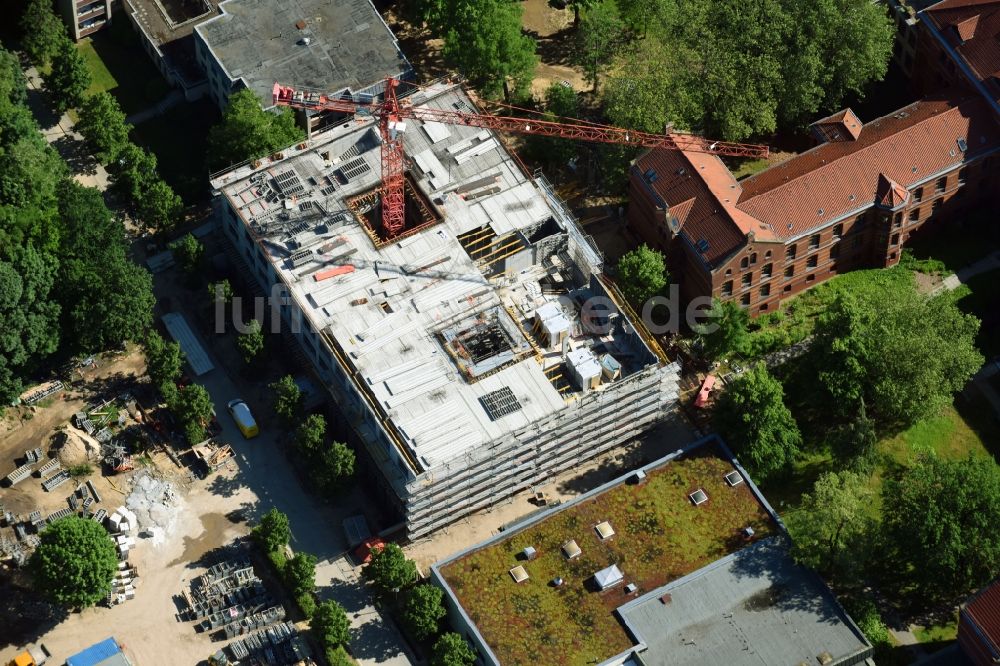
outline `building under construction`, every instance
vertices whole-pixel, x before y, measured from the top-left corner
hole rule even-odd
[[[491,130],[413,120],[397,126],[411,161],[406,176],[406,228],[390,235],[381,226],[380,133],[374,118],[357,115],[287,151],[212,178],[220,220],[255,280],[267,293],[284,292],[281,315],[349,421],[356,447],[370,458],[372,479],[405,522],[409,538],[420,538],[468,514],[486,508],[633,439],[665,415],[677,397],[678,370],[602,276],[602,256],[543,178],[530,178]],[[474,111],[471,101],[457,85],[435,84],[409,97],[413,105]]]

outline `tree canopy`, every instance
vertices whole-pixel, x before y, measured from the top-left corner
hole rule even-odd
[[[287,427],[291,427],[301,418],[303,402],[302,393],[291,374],[287,375],[269,385],[274,397],[274,410],[277,415]]]
[[[206,437],[206,427],[211,417],[214,408],[208,391],[202,386],[198,384],[188,384],[175,393],[169,406],[177,418],[190,445],[201,443]]]
[[[326,494],[333,494],[343,490],[347,482],[354,473],[356,459],[354,451],[341,442],[334,442],[312,457],[311,468],[311,477],[319,489]]]
[[[92,520],[71,516],[54,522],[41,534],[39,545],[28,564],[36,589],[57,603],[70,608],[82,608],[91,606],[106,598],[111,588],[111,582],[117,570],[117,557],[114,544],[104,527]]]
[[[150,331],[144,342],[147,372],[155,387],[159,389],[166,384],[172,384],[177,378],[181,376],[184,359],[179,344],[174,341],[166,341],[157,331]]]
[[[859,576],[866,546],[874,536],[871,507],[876,497],[868,479],[855,472],[827,472],[816,480],[811,492],[803,494],[799,508],[785,516],[794,544],[792,554],[798,562],[828,575],[835,576],[842,582]]]
[[[654,296],[662,294],[668,283],[669,275],[666,270],[665,261],[662,253],[644,244],[639,247],[624,254],[617,263],[618,283],[626,298],[639,308],[647,301]]]
[[[304,455],[309,456],[313,456],[321,451],[326,431],[326,420],[321,414],[311,414],[299,424],[295,431],[294,436],[295,442]]]
[[[90,143],[96,151],[96,155],[102,163],[108,164],[114,160],[123,147],[130,142],[129,136],[132,126],[126,123],[126,117],[117,100],[107,92],[99,92],[86,98],[79,111],[79,119],[76,124],[76,128]]]
[[[264,111],[257,96],[252,90],[245,89],[231,95],[221,121],[211,129],[208,135],[210,168],[217,169],[267,155],[302,140],[306,134],[296,125],[292,111],[286,108],[276,112]]]
[[[410,590],[407,595],[403,611],[403,621],[418,640],[424,640],[436,635],[439,630],[441,620],[446,616],[447,612],[443,605],[443,590],[435,585],[419,585]]]
[[[204,255],[204,246],[193,234],[187,233],[174,241],[170,244],[170,248],[181,269],[190,274],[196,274],[200,272]]]
[[[65,25],[59,17],[53,11],[52,3],[47,0],[29,0],[20,20],[21,45],[34,65],[41,67],[49,63],[56,54],[60,45],[70,42]]]
[[[253,534],[269,553],[282,549],[289,541],[291,537],[291,531],[287,515],[273,507],[262,516],[260,522],[253,530]]]
[[[801,446],[801,434],[793,416],[784,403],[784,395],[781,383],[769,374],[764,364],[758,363],[739,375],[726,387],[718,401],[714,417],[715,425],[735,449],[737,454],[755,477],[763,480],[788,466]]]
[[[587,80],[592,86],[595,92],[598,88],[599,78],[610,68],[615,58],[623,47],[625,38],[625,24],[621,17],[617,6],[613,0],[604,0],[597,2],[590,0],[577,30],[574,57],[575,62],[583,68]]]
[[[823,109],[833,109],[848,92],[860,93],[868,82],[882,77],[887,69],[893,38],[891,23],[882,8],[865,0],[768,0],[750,3],[739,0],[678,0],[674,2],[640,3],[633,0],[617,0],[624,20],[634,30],[644,31],[647,37],[622,56],[605,89],[605,108],[612,122],[649,131],[662,131],[666,122],[675,122],[679,128],[699,130],[721,139],[736,140],[773,133],[781,122],[794,122]]]
[[[487,96],[497,96],[502,93],[510,99],[512,89],[515,95],[520,95],[530,87],[537,60],[535,53],[535,41],[522,33],[521,23],[522,9],[521,4],[507,0],[425,0],[417,3],[424,18],[435,32],[444,39],[443,56],[455,66]]]
[[[894,574],[927,597],[950,600],[964,595],[995,577],[1000,567],[1000,533],[995,527],[1000,524],[1000,468],[991,458],[983,457],[953,461],[925,458],[896,477],[887,479],[882,488],[883,514],[882,528],[888,550],[896,564]]]
[[[707,323],[696,325],[694,329],[702,342],[704,355],[709,359],[716,360],[733,353],[740,353],[744,351],[749,336],[748,332],[749,316],[748,311],[731,301],[722,301],[718,299],[713,299],[712,307],[707,313]]]
[[[265,342],[260,322],[256,319],[251,319],[247,325],[246,330],[240,333],[236,340],[236,344],[240,351],[245,364],[250,365],[254,360],[263,350]]]
[[[381,547],[372,548],[371,559],[365,568],[365,573],[375,585],[384,592],[394,591],[405,587],[411,584],[416,580],[417,574],[415,563],[407,559],[402,549],[396,543],[389,543]]]
[[[876,423],[883,429],[904,428],[941,409],[981,366],[984,359],[974,344],[980,322],[974,316],[962,313],[948,295],[926,300],[911,284],[886,283],[880,288],[862,292],[841,294],[819,320],[816,340],[818,379],[834,404],[852,412],[862,399]]]
[[[284,573],[287,583],[296,597],[306,594],[311,594],[315,587],[316,565],[318,560],[315,555],[304,552],[298,552],[291,559],[287,560]]]
[[[85,98],[85,93],[91,82],[91,76],[82,57],[73,42],[66,38],[60,41],[51,60],[51,70],[44,78],[47,87],[52,94],[52,103],[57,112],[62,113],[68,109],[81,106]]]
[[[310,620],[310,627],[325,650],[348,643],[350,622],[343,607],[335,601],[328,600],[318,604]]]
[[[472,666],[476,660],[476,654],[461,635],[453,632],[448,632],[440,636],[434,645],[430,662],[432,666]]]
[[[525,136],[526,153],[533,159],[548,165],[564,165],[576,155],[580,146],[573,140],[534,135]],[[545,110],[542,117],[546,120],[554,121],[564,118],[577,118],[579,114],[579,102],[577,93],[571,88],[555,81],[545,91]]]

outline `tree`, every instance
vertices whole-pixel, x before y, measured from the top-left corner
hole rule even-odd
[[[431,660],[431,666],[472,666],[476,660],[476,654],[461,635],[453,632],[449,632],[442,635],[434,644]]]
[[[396,591],[411,584],[416,580],[417,572],[415,563],[407,559],[403,551],[397,544],[389,543],[381,547],[376,547],[371,550],[371,559],[364,570],[374,584],[384,592]]]
[[[604,0],[597,2],[590,1],[590,6],[586,11],[577,31],[574,58],[575,62],[584,69],[586,80],[591,83],[593,90],[597,91],[599,78],[611,65],[623,44],[625,27],[614,0]]]
[[[876,497],[866,478],[854,472],[826,472],[817,479],[810,493],[803,494],[800,507],[787,515],[789,530],[793,538],[792,554],[798,562],[833,577],[843,584],[851,581],[859,575],[867,545],[873,536],[874,521],[871,515],[871,507]]]
[[[68,173],[67,165],[46,142],[38,130],[34,128],[30,133],[5,146],[0,155],[0,256],[9,255],[13,248],[32,244],[36,250],[47,253],[56,253],[61,237],[61,223],[59,219],[57,190],[60,183]]]
[[[155,331],[150,331],[144,342],[144,349],[146,360],[147,373],[154,385],[158,388],[166,384],[172,384],[181,374],[184,360],[179,343],[172,341],[167,341]]]
[[[531,159],[550,165],[564,165],[577,155],[578,149],[578,144],[572,140],[534,135],[525,136],[526,153],[530,155]],[[571,87],[555,82],[550,85],[545,94],[545,112],[542,117],[546,120],[555,121],[566,118],[576,118],[579,114],[578,98],[576,93]]]
[[[289,109],[283,109],[278,112],[270,112],[262,110],[258,98],[252,90],[245,89],[231,95],[221,121],[210,130],[208,139],[211,164],[213,169],[223,167],[264,156],[300,141],[304,138],[304,132],[295,125],[294,117]]]
[[[878,437],[874,420],[868,417],[864,400],[861,399],[856,415],[846,424],[837,429],[833,435],[833,452],[840,462],[842,466],[862,471],[870,471],[876,462]]]
[[[589,12],[595,5],[600,3],[601,0],[569,0],[567,4],[571,7],[574,13],[574,27],[579,29],[581,25],[581,10]]]
[[[29,0],[20,20],[21,38],[21,44],[33,64],[39,67],[45,66],[57,53],[60,46],[69,41],[64,23],[53,11],[51,2],[47,0]]]
[[[913,283],[886,280],[870,289],[853,293],[842,293],[819,319],[815,344],[819,382],[832,399],[829,404],[852,411],[862,399],[880,429],[905,428],[944,407],[981,366],[984,360],[974,344],[980,322],[974,316],[962,313],[948,295],[927,300],[917,293]]]
[[[355,662],[354,661],[341,644],[333,648],[329,648],[325,651],[325,655],[328,666],[354,666]]]
[[[259,524],[253,529],[253,534],[265,549],[269,553],[283,549],[291,539],[291,533],[288,516],[273,507],[263,515]]]
[[[167,183],[160,178],[156,178],[148,183],[142,191],[141,196],[135,203],[137,216],[145,228],[161,232],[169,231],[180,217],[183,209],[183,203],[181,199]]]
[[[662,253],[645,244],[622,255],[617,264],[618,282],[626,298],[640,309],[651,297],[662,294],[668,283],[669,275],[666,270],[664,257]]]
[[[403,612],[403,621],[418,640],[424,640],[436,635],[439,630],[441,620],[446,616],[447,612],[443,605],[443,591],[439,587],[432,585],[420,585],[413,588],[407,596]]]
[[[236,341],[245,363],[249,366],[264,348],[264,338],[260,322],[253,318],[248,324],[245,331],[239,334]]]
[[[157,160],[153,154],[132,143],[127,143],[120,148],[114,161],[108,165],[108,169],[112,176],[116,190],[124,197],[138,205],[144,195],[159,178],[157,171]]]
[[[228,279],[224,279],[220,281],[207,284],[207,290],[211,303],[214,305],[220,301],[224,304],[228,305],[232,302],[234,295],[233,289]]]
[[[712,306],[707,313],[708,323],[697,325],[693,328],[702,342],[705,356],[710,359],[716,360],[732,353],[743,353],[749,336],[748,331],[749,316],[746,310],[732,301],[722,301],[713,298]]]
[[[895,478],[886,479],[882,489],[883,512],[882,529],[891,559],[895,563],[893,575],[908,584],[921,596],[939,600],[960,598],[991,580],[1000,568],[1000,533],[995,527],[1000,524],[1000,467],[989,457],[971,458],[953,461],[924,458]]]
[[[76,128],[96,150],[98,159],[105,165],[113,162],[123,147],[129,143],[129,136],[132,126],[126,123],[126,117],[117,100],[107,92],[99,92],[86,98],[79,111],[79,119],[76,124]]]
[[[185,272],[189,274],[198,274],[201,270],[204,253],[204,247],[202,243],[189,232],[174,241],[170,244],[170,248],[174,256],[178,263]]]
[[[59,306],[53,299],[52,293],[58,266],[56,258],[50,254],[37,251],[32,244],[23,247],[17,246],[0,249],[0,257],[4,253],[11,254],[10,261],[0,260],[0,319],[3,323],[0,331],[0,404],[10,404],[22,390],[22,378],[44,358],[56,350],[59,342]]]
[[[189,444],[194,445],[204,440],[206,436],[206,427],[213,413],[213,405],[208,391],[202,386],[198,384],[190,384],[177,391],[175,398],[169,406],[182,426]]]
[[[131,261],[122,250],[108,252],[105,261],[100,264],[74,259],[67,262],[61,272],[66,286],[61,290],[68,327],[74,346],[81,351],[94,352],[118,346],[127,340],[140,340],[152,324],[152,316],[155,299],[152,289],[152,275],[144,268]]]
[[[274,397],[274,411],[287,427],[291,426],[301,418],[303,407],[303,400],[302,393],[291,374],[287,375],[269,385]]]
[[[522,33],[521,24],[522,9],[520,3],[503,0],[454,0],[450,5],[441,33],[444,37],[443,56],[481,89],[484,95],[496,97],[502,92],[506,99],[523,94],[531,84],[537,60],[535,53],[535,41]]]
[[[295,429],[294,439],[297,446],[307,457],[312,457],[320,452],[323,443],[326,430],[326,420],[321,414],[311,414]]]
[[[28,564],[36,589],[59,604],[71,608],[89,607],[106,598],[111,588],[111,582],[117,570],[117,558],[114,544],[107,532],[102,526],[90,520],[72,516],[55,521],[40,535],[40,543]]]
[[[310,620],[310,627],[323,649],[329,649],[346,644],[349,639],[350,622],[343,607],[335,601],[328,600],[318,604]]]
[[[353,450],[338,441],[334,443],[312,456],[311,469],[312,467],[311,477],[321,491],[327,494],[333,494],[343,490],[346,480],[353,476],[355,465],[355,455]]]
[[[759,362],[737,377],[724,391],[718,401],[714,418],[716,427],[727,439],[757,478],[762,480],[785,468],[791,463],[801,444],[801,436],[794,418],[783,402],[783,388],[779,381],[771,376],[764,365]]]
[[[78,107],[84,102],[84,95],[91,82],[90,74],[82,57],[71,40],[64,38],[59,44],[52,60],[50,73],[44,77],[46,85],[52,94],[54,108],[60,113],[64,112],[68,109]]]
[[[309,553],[299,552],[287,561],[284,573],[287,582],[295,597],[305,594],[311,594],[315,588],[315,569],[317,562],[317,557]]]

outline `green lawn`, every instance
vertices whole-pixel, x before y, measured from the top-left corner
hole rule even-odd
[[[750,324],[751,329],[748,356],[754,358],[799,342],[812,333],[817,319],[842,292],[859,294],[899,282],[913,282],[912,272],[899,267],[889,269],[875,269],[855,271],[836,276],[792,298],[783,301],[779,310],[759,317]]]
[[[738,180],[745,177],[755,174],[769,167],[770,163],[767,159],[744,159],[739,162],[738,166],[732,169],[733,176]]]
[[[111,30],[99,32],[81,41],[76,45],[91,74],[92,82],[87,94],[105,91],[113,95],[119,102],[124,112],[128,115],[138,112],[163,98],[169,91],[169,87],[138,42],[136,37],[127,24],[122,28],[117,25],[126,21],[117,21]]]
[[[956,614],[953,620],[944,624],[934,625],[918,628],[913,632],[917,639],[921,643],[935,643],[946,642],[956,640],[957,636],[957,631],[958,619]]]
[[[902,433],[881,442],[880,449],[890,460],[901,465],[908,465],[918,454],[933,454],[944,459],[961,459],[969,455],[984,456],[990,453],[981,435],[972,424],[967,421],[954,406],[950,406],[939,415],[921,421]]]

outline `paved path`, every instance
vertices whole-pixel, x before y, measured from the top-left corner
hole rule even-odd
[[[70,167],[76,180],[83,185],[95,188],[103,192],[108,188],[109,178],[106,169],[94,159],[83,136],[75,131],[75,123],[67,113],[57,118],[48,103],[48,94],[44,89],[44,84],[36,68],[30,67],[25,72],[28,91],[28,105],[39,124],[46,139],[60,154]]]
[[[1000,269],[1000,249],[987,256],[959,270],[955,273],[946,277],[943,282],[930,292],[931,297],[947,291],[952,291],[972,278],[977,275],[994,270]]]
[[[126,122],[133,125],[137,125],[150,119],[161,115],[175,106],[184,101],[184,95],[179,89],[171,89],[171,91],[161,100],[156,104],[131,115],[126,118]]]
[[[224,494],[247,488],[258,498],[256,505],[246,509],[254,520],[273,506],[288,515],[293,535],[292,549],[312,553],[321,561],[317,569],[317,586],[320,599],[334,599],[346,609],[352,620],[351,652],[360,664],[392,664],[404,666],[413,663],[404,641],[395,626],[376,608],[359,571],[342,558],[347,547],[341,526],[342,519],[359,513],[366,499],[361,492],[338,501],[335,507],[325,507],[304,491],[279,441],[282,430],[275,423],[262,422],[261,435],[251,440],[244,440],[227,411],[227,402],[238,397],[249,398],[255,388],[228,374],[218,358],[213,358],[215,369],[194,380],[209,391],[223,430],[222,439],[232,443],[239,462],[239,470],[232,480],[233,487],[217,489]],[[192,325],[191,313],[185,313]],[[210,348],[206,345],[206,352],[212,356]]]

